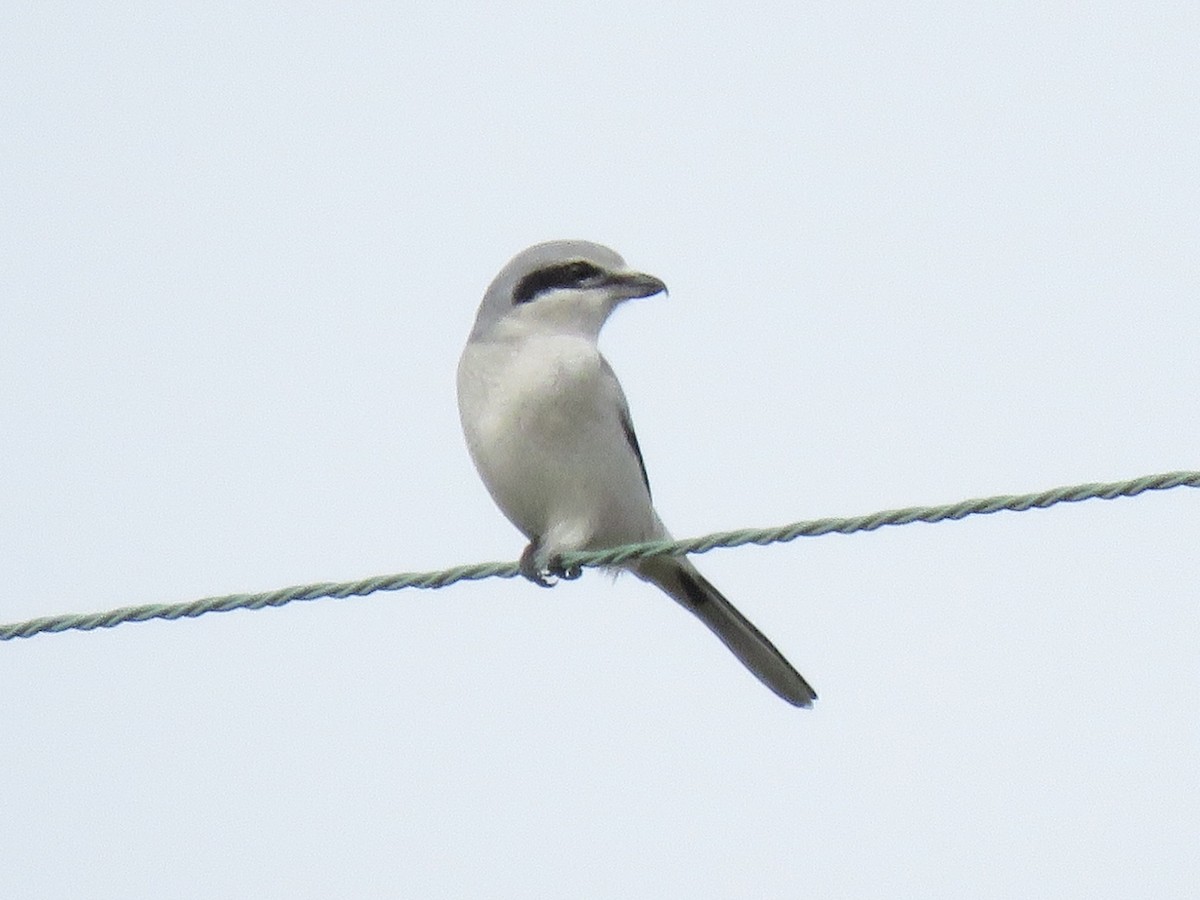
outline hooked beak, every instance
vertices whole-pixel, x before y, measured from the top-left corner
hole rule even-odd
[[[667,287],[663,281],[651,275],[635,272],[620,272],[611,274],[606,280],[608,284],[614,288],[621,300],[650,297],[659,293],[667,293]]]

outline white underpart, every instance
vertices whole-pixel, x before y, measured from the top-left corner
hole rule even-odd
[[[582,335],[540,333],[520,328],[521,335],[498,335],[496,339],[471,342],[460,361],[458,386],[462,408],[474,412],[462,418],[470,453],[489,491],[507,518],[531,540],[538,539],[543,555],[609,546],[665,536],[665,531],[654,512],[636,455],[629,445],[620,417],[626,403],[620,387],[591,338]]]

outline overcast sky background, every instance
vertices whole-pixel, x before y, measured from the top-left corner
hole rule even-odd
[[[1195,3],[858,4],[207,4],[7,4],[0,14],[0,621],[516,557],[524,544],[478,483],[458,430],[453,371],[485,286],[510,256],[534,241],[573,236],[605,242],[670,285],[671,295],[625,305],[601,342],[626,387],[661,515],[678,536],[1200,467],[1200,10]],[[549,592],[507,580],[0,643],[0,843],[6,898],[631,897],[1195,897],[1200,878],[1200,492],[1183,488],[1137,498],[709,553],[698,565],[789,656],[822,696],[813,711],[794,710],[757,683],[700,624],[645,584],[593,574]]]

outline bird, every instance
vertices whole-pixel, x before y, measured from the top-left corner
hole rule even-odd
[[[500,270],[484,294],[457,369],[457,398],[462,427],[472,461],[500,511],[530,541],[520,556],[519,573],[542,587],[580,574],[562,564],[564,553],[603,549],[629,543],[672,539],[653,506],[648,474],[621,384],[598,346],[599,333],[612,312],[625,301],[667,293],[660,278],[630,269],[616,250],[585,240],[556,240],[533,245],[517,254]],[[686,557],[659,556],[628,561],[620,566],[656,586],[701,620],[763,684],[791,705],[810,708],[817,694],[782,654]]]

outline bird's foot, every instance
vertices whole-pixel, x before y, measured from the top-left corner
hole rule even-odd
[[[556,555],[549,560],[547,564],[547,569],[551,575],[558,579],[571,581],[579,578],[582,574],[582,567],[576,565],[567,567],[563,564],[561,556]]]
[[[522,552],[519,562],[519,571],[522,576],[541,587],[552,587],[556,582],[545,577],[549,575],[552,579],[567,580],[576,580],[582,575],[581,566],[565,566],[560,555],[556,554],[542,559],[539,544],[534,540]]]
[[[528,580],[542,587],[550,587],[554,585],[543,575],[541,563],[538,561],[539,549],[538,543],[535,541],[526,546],[520,557],[519,564],[519,573]]]

